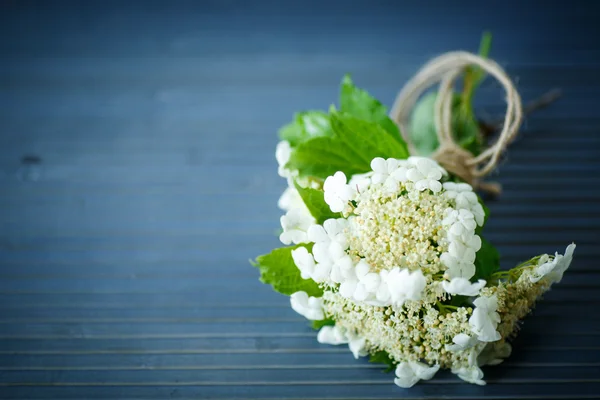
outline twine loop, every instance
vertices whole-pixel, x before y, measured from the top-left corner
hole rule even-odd
[[[475,188],[494,193],[500,193],[500,186],[496,183],[487,183],[480,180],[493,171],[500,159],[501,154],[517,135],[523,116],[522,102],[520,96],[511,80],[501,66],[495,62],[472,53],[460,51],[446,53],[433,59],[423,66],[419,71],[404,87],[398,95],[390,112],[390,118],[397,123],[411,153],[416,153],[411,139],[409,120],[412,110],[420,96],[433,85],[440,83],[434,109],[434,122],[440,147],[430,156],[448,171],[456,175]],[[455,82],[468,66],[473,65],[479,67],[500,82],[506,93],[507,108],[501,131],[496,141],[480,154],[476,156],[456,143],[452,130],[452,105]]]

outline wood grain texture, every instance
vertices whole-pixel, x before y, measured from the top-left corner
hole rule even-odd
[[[600,399],[600,320],[598,315],[600,212],[600,117],[597,99],[600,95],[600,31],[593,2],[471,1],[456,3],[441,1],[257,1],[141,1],[12,1],[0,4],[0,399],[164,399],[168,398],[269,399]],[[446,372],[409,390],[399,389],[379,367],[354,358],[346,349],[317,344],[314,332],[288,306],[288,300],[260,283],[248,260],[277,246],[278,212],[276,202],[286,183],[277,176],[274,155],[277,129],[301,109],[325,108],[337,99],[338,83],[345,73],[388,105],[399,88],[430,57],[452,49],[475,50],[483,29],[494,32],[492,54],[517,82],[525,102],[557,86],[565,93],[556,104],[530,117],[495,176],[506,189],[501,198],[490,203],[492,214],[486,233],[502,253],[504,268],[538,253],[562,250],[573,240],[578,244],[575,261],[562,283],[553,289],[525,322],[511,358],[501,366],[486,368],[487,387],[468,386]],[[476,100],[480,114],[492,118],[502,114],[504,105],[499,85],[487,82]]]

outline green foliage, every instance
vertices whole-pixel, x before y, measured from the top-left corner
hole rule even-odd
[[[324,199],[324,191],[310,188],[304,188],[295,183],[295,186],[303,201],[313,217],[315,218],[318,224],[321,224],[328,219],[333,218],[341,218],[341,213],[335,213],[331,211]]]
[[[340,111],[353,116],[364,121],[377,123],[395,140],[404,145],[397,125],[388,116],[388,109],[376,99],[364,90],[356,87],[353,83],[349,75],[345,75],[342,81],[340,93]]]
[[[392,359],[391,358],[387,352],[383,351],[379,351],[370,355],[369,362],[376,363],[382,363],[388,365],[384,372],[389,372],[393,371],[396,367],[397,363]]]
[[[299,176],[303,177],[310,176],[324,179],[338,171],[344,172],[347,176],[368,171],[368,168],[362,158],[356,154],[341,141],[337,138],[323,137],[318,137],[302,143],[293,150],[289,161],[286,167],[292,170],[298,170]]]
[[[329,121],[329,116],[325,113],[321,111],[306,111],[295,114],[294,121],[282,127],[279,131],[279,139],[288,141],[292,147],[294,147],[315,137],[327,137],[333,135]]]
[[[365,91],[355,86],[347,75],[342,81],[340,99],[340,110],[331,109],[329,115],[314,111],[297,114],[294,122],[285,126],[280,132],[280,138],[290,141],[293,149],[287,168],[298,171],[300,177],[314,177],[324,179],[338,171],[344,172],[347,176],[370,171],[370,161],[376,157],[392,157],[403,159],[408,157],[408,151],[396,125],[387,115],[387,109]]]
[[[335,325],[335,321],[334,320],[330,318],[325,318],[327,319],[316,321],[312,321],[312,328],[316,330],[318,330],[325,326],[333,326]]]
[[[300,245],[295,246],[275,249],[268,254],[259,256],[252,264],[260,270],[260,281],[264,283],[272,286],[275,291],[285,295],[290,295],[298,291],[304,291],[310,296],[320,297],[324,291],[312,280],[306,280],[302,278],[299,270],[295,264],[291,254],[292,250],[303,246],[308,248],[308,246]]]
[[[470,280],[475,281],[481,279],[485,279],[486,281],[499,269],[500,263],[500,255],[496,248],[488,241],[482,237],[482,244],[481,249],[477,252],[475,262],[476,271],[474,277]]]
[[[364,121],[349,114],[331,112],[331,123],[335,136],[347,146],[353,150],[365,163],[366,167],[365,172],[370,170],[370,163],[372,159],[376,157],[406,159],[409,155],[406,144],[393,139],[381,125],[375,122]]]

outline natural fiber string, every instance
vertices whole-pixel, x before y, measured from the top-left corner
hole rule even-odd
[[[468,52],[457,51],[444,54],[428,62],[404,87],[398,95],[390,113],[390,118],[396,121],[411,153],[415,153],[410,134],[408,121],[413,108],[421,95],[432,86],[439,82],[439,88],[434,110],[434,120],[440,147],[431,156],[450,172],[458,176],[475,188],[494,193],[499,193],[501,189],[497,183],[488,183],[480,181],[495,168],[503,151],[517,135],[523,116],[521,98],[511,80],[503,69],[493,61]],[[452,113],[453,88],[456,80],[467,66],[476,65],[498,80],[506,91],[507,109],[502,129],[496,142],[477,156],[455,143],[451,125]]]

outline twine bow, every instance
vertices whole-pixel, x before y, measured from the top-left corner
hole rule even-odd
[[[416,152],[410,138],[410,129],[408,121],[412,110],[420,96],[429,88],[439,82],[439,88],[434,110],[435,126],[440,147],[430,156],[448,171],[456,175],[475,188],[496,194],[500,193],[501,189],[499,183],[482,182],[482,178],[494,170],[502,153],[516,136],[522,122],[523,114],[521,98],[511,80],[503,69],[494,61],[464,51],[448,52],[433,59],[423,66],[420,70],[404,87],[398,95],[390,112],[390,118],[398,124],[400,131],[412,154]],[[454,83],[466,67],[476,65],[498,80],[506,91],[507,108],[502,129],[496,142],[477,156],[457,144],[452,133],[451,118]]]

